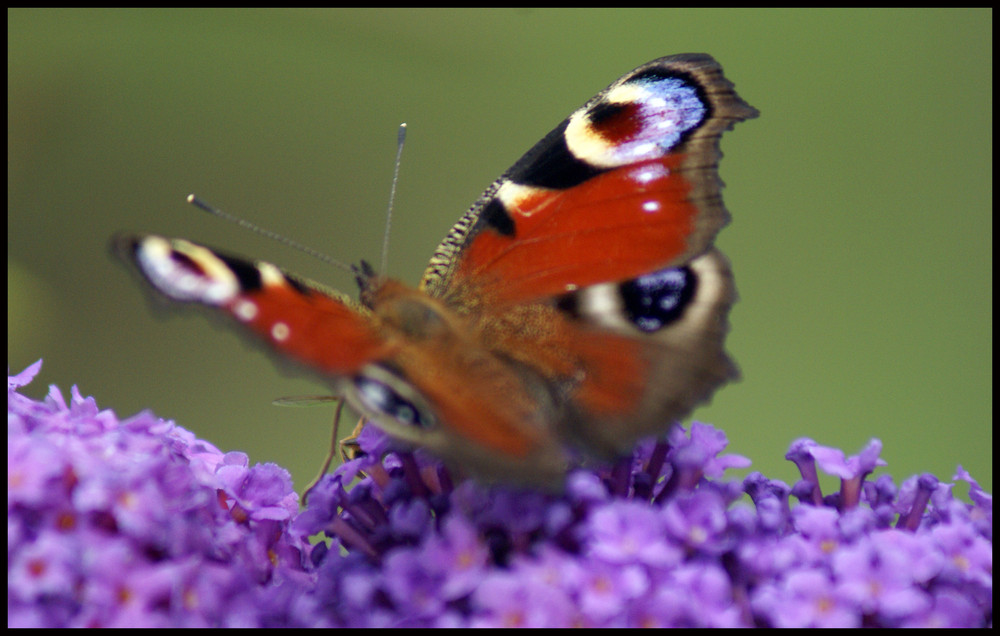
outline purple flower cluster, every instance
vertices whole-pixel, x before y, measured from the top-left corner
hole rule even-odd
[[[120,422],[112,411],[99,411],[93,398],[82,398],[74,385],[69,405],[55,386],[44,401],[36,402],[17,393],[19,387],[28,384],[40,369],[40,362],[8,380],[8,626],[26,627],[83,626],[174,626],[259,625],[273,612],[266,604],[266,587],[311,578],[301,565],[310,547],[286,531],[299,506],[288,472],[274,464],[249,466],[245,453],[223,453],[182,428],[144,412]]]
[[[335,624],[358,626],[681,626],[704,627],[769,626],[975,626],[989,623],[992,609],[992,500],[961,468],[955,478],[971,484],[972,507],[951,497],[951,487],[926,474],[906,481],[898,492],[888,475],[866,483],[865,479],[881,462],[876,440],[853,458],[809,440],[797,440],[789,453],[804,477],[794,488],[753,473],[742,484],[720,480],[726,468],[748,466],[746,458],[722,454],[726,436],[708,425],[693,423],[689,435],[678,427],[664,441],[641,444],[630,460],[605,473],[579,469],[570,474],[565,492],[559,496],[484,488],[469,481],[454,487],[441,467],[415,454],[385,452],[386,439],[370,427],[359,440],[367,455],[342,466],[313,493],[310,508],[292,524],[302,532],[326,532],[349,554],[314,552],[320,584],[331,590],[326,611]],[[841,479],[841,491],[824,498],[819,488],[817,468]],[[352,491],[343,488],[361,469],[368,474]],[[739,501],[746,492],[755,506]],[[801,500],[793,509],[789,494]]]
[[[372,426],[358,440],[364,455],[339,467],[310,493],[307,508],[298,514],[286,472],[272,465],[249,467],[243,454],[224,454],[180,428],[146,414],[121,422],[75,392],[68,408],[56,390],[41,404],[15,393],[38,371],[34,366],[9,382],[8,625],[512,626],[992,626],[992,500],[961,467],[953,479],[969,483],[971,506],[953,497],[950,486],[927,474],[912,478],[897,487],[888,475],[867,479],[881,462],[876,439],[854,457],[805,439],[794,442],[787,457],[798,466],[803,479],[792,487],[754,473],[741,483],[722,479],[727,468],[748,466],[746,458],[724,454],[725,434],[699,422],[638,446],[632,457],[606,470],[576,469],[568,475],[564,493],[546,494],[454,481],[445,468],[419,452],[402,452]],[[820,471],[840,478],[840,491],[824,496],[817,480]]]

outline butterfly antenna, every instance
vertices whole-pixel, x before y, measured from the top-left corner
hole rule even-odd
[[[241,227],[259,235],[278,242],[308,255],[324,263],[346,271],[350,273],[355,273],[352,267],[328,255],[276,232],[267,229],[241,218],[222,211],[208,204],[193,193],[187,196],[187,202],[219,218],[236,224]]]
[[[397,137],[397,153],[395,162],[394,173],[391,187],[384,234],[379,273],[384,275],[387,270],[387,263],[390,232],[393,206],[398,179],[401,161],[401,156],[405,140],[406,132],[406,123],[402,123],[399,127]]]

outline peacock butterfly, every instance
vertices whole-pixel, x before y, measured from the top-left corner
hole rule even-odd
[[[561,483],[570,457],[610,458],[629,451],[638,438],[664,432],[738,373],[723,346],[736,293],[729,264],[712,242],[729,217],[720,197],[719,136],[736,123],[759,114],[738,96],[717,62],[706,54],[684,54],[657,59],[635,69],[598,94],[547,135],[484,192],[439,244],[416,290],[363,266],[357,269],[360,302],[266,263],[238,258],[183,240],[150,235],[119,236],[114,246],[157,291],[174,301],[202,304],[226,314],[280,354],[317,373],[363,415],[393,437],[427,448],[450,464],[482,478],[552,488]]]

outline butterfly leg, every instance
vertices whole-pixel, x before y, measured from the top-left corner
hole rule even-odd
[[[344,400],[338,398],[336,409],[334,415],[330,447],[323,464],[317,475],[306,487],[303,492],[302,497],[303,505],[307,505],[309,495],[327,472],[338,450],[342,448],[342,444],[339,439],[339,424],[344,404]],[[355,438],[357,433],[360,429],[355,429]],[[345,438],[344,442],[349,441]]]

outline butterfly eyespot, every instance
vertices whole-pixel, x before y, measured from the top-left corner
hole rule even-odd
[[[659,158],[700,127],[709,112],[694,80],[655,71],[634,76],[628,81],[611,88],[602,100],[571,116],[566,132],[566,139],[572,155],[589,163],[606,169]]]
[[[365,407],[373,411],[384,414],[401,423],[418,427],[424,426],[424,421],[416,407],[384,382],[373,378],[361,376],[354,379],[354,385],[359,399]]]
[[[697,277],[689,267],[680,267],[661,270],[620,284],[619,289],[625,315],[634,326],[642,331],[649,333],[657,331],[677,320],[694,297],[697,290]]]
[[[220,305],[230,301],[237,296],[241,289],[239,276],[217,255],[205,248],[183,240],[169,240],[159,237],[149,236],[135,242],[132,248],[136,264],[154,286],[169,297],[182,302],[199,302],[211,305]]]

